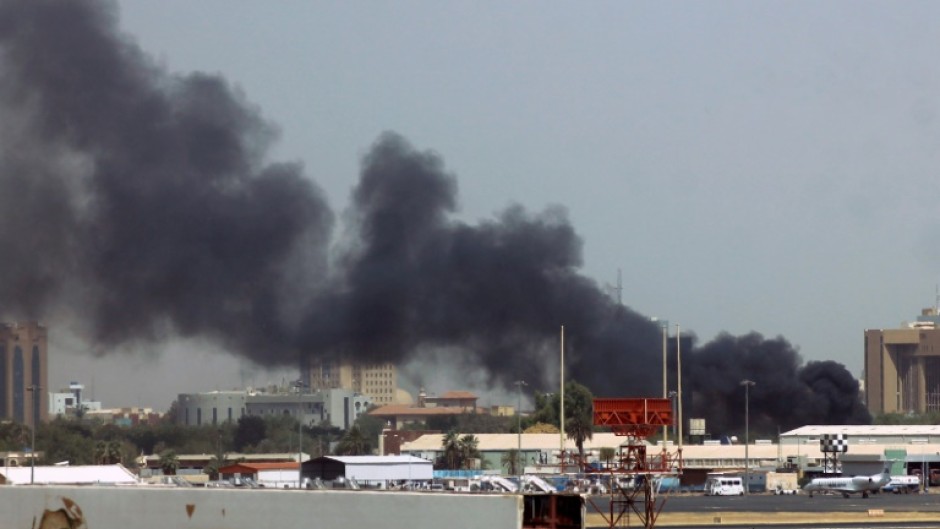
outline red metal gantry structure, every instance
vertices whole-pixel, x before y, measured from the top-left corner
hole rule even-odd
[[[664,475],[677,476],[682,472],[681,442],[675,454],[669,453],[665,442],[660,453],[648,454],[645,440],[658,430],[673,425],[672,401],[667,398],[598,398],[593,400],[593,425],[610,427],[616,435],[626,437],[616,461],[600,472],[579,461],[583,473],[607,475],[610,494],[609,508],[606,513],[589,498],[589,502],[604,518],[610,528],[618,527],[626,516],[625,526],[629,526],[630,512],[635,513],[644,528],[653,528],[665,502],[665,496],[659,493],[658,485]]]

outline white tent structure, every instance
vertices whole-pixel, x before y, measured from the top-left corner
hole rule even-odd
[[[412,456],[323,456],[303,463],[302,468],[304,478],[309,479],[319,478],[325,481],[331,481],[340,478],[347,480],[353,480],[360,484],[383,485],[394,482],[430,481],[433,477],[433,465],[431,461]]]
[[[0,484],[15,485],[41,484],[46,485],[135,485],[139,483],[138,478],[121,464],[114,465],[60,466],[37,466],[33,468],[28,466],[14,467],[0,467]]]

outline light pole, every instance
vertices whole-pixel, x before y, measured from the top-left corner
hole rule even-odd
[[[31,439],[31,462],[30,485],[34,484],[35,459],[36,455],[35,450],[35,433],[37,426],[39,415],[36,402],[37,393],[41,390],[41,386],[35,385],[31,385],[26,388],[32,395],[32,416]]]
[[[522,386],[526,386],[526,382],[522,380],[519,380],[514,383],[517,387],[517,408],[516,412],[517,416],[517,442],[516,467],[516,473],[521,476],[520,466],[523,460],[521,450],[521,392]]]
[[[297,380],[294,384],[298,391],[298,471],[298,489],[302,489],[302,458],[303,454],[302,449],[302,445],[303,409],[303,388],[306,386],[302,380]]]
[[[668,391],[668,397],[671,402],[671,404],[673,419],[672,423],[673,435],[674,438],[678,439],[677,430],[678,424],[678,420],[676,419],[677,413],[677,400],[676,402],[677,392],[675,391]]]
[[[744,486],[745,495],[749,494],[749,412],[749,388],[757,384],[751,380],[745,379],[740,384],[745,387],[745,488]]]

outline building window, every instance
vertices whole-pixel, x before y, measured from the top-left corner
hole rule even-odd
[[[19,345],[14,348],[13,367],[13,419],[21,423],[25,422],[25,410],[24,406],[25,390],[25,380],[23,352]]]
[[[5,417],[8,409],[7,390],[8,392],[7,383],[7,360],[6,347],[4,344],[0,344],[0,417]]]

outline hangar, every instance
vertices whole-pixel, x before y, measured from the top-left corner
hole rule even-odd
[[[386,487],[389,483],[421,481],[430,481],[433,477],[433,466],[431,461],[413,456],[323,456],[302,463],[302,476],[305,481],[319,479],[323,481],[350,480],[360,485]]]

